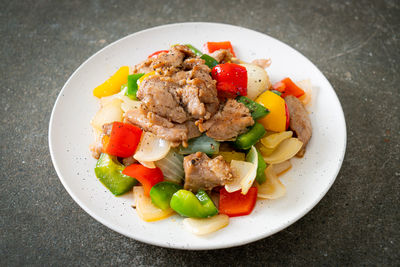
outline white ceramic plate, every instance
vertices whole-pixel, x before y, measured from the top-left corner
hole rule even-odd
[[[223,248],[241,245],[267,237],[287,227],[303,216],[315,206],[326,193],[336,178],[343,160],[346,144],[346,130],[343,112],[334,90],[322,73],[309,60],[289,46],[264,34],[236,26],[212,23],[182,23],[156,27],[130,35],[109,45],[91,57],[78,68],[68,80],[57,98],[50,121],[49,130],[49,145],[54,166],[63,185],[74,200],[91,216],[108,227],[122,234],[140,241],[160,246],[183,249],[210,249]],[[98,100],[92,94],[92,90],[115,72],[120,66],[137,64],[154,51],[168,49],[170,45],[178,43],[189,43],[199,48],[207,41],[223,41],[230,40],[238,57],[245,61],[261,58],[272,58],[272,64],[268,71],[271,81],[275,82],[288,76],[295,80],[310,79],[316,93],[314,103],[310,109],[313,128],[313,135],[304,158],[292,160],[293,168],[282,177],[282,182],[286,185],[287,193],[284,197],[276,200],[259,200],[251,215],[230,219],[230,224],[222,230],[205,237],[197,237],[186,231],[179,216],[174,216],[162,221],[148,223],[139,219],[132,207],[133,201],[130,194],[120,197],[115,197],[99,182],[94,173],[95,160],[90,155],[89,147],[94,138],[89,122],[99,108]]]

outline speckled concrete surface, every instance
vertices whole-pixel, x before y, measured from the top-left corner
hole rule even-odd
[[[399,63],[400,6],[398,1],[215,1],[171,1],[167,2],[147,1],[122,2],[121,1],[1,1],[0,16],[2,41],[0,67],[1,71],[0,108],[2,125],[0,129],[1,160],[0,201],[0,266],[35,265],[47,266],[86,265],[184,266],[239,265],[373,265],[400,265],[400,231],[399,222],[400,174]],[[131,33],[157,25],[185,21],[204,21],[221,22],[238,25],[266,33],[296,48],[318,66],[334,87],[343,106],[347,123],[348,141],[345,161],[335,183],[324,199],[306,216],[290,227],[268,238],[241,247],[212,251],[191,252],[159,248],[128,239],[100,224],[84,212],[65,191],[56,174],[50,158],[48,146],[48,123],[54,101],[66,80],[79,65],[92,54],[108,44]]]

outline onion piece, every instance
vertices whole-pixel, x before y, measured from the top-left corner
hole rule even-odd
[[[269,165],[266,169],[265,171],[266,177],[266,182],[261,185],[257,184],[258,190],[258,195],[256,195],[260,198],[269,199],[276,199],[281,197],[285,195],[286,194],[286,190],[285,186],[281,183],[273,169],[273,165]]]
[[[267,74],[266,70],[257,65],[251,64],[239,64],[247,69],[247,74],[248,79],[247,86],[247,97],[253,100],[264,91],[270,88],[272,86],[271,85],[268,74]]]
[[[278,175],[278,176],[282,174],[288,170],[292,167],[290,160],[289,160],[276,164],[272,164],[274,172]]]
[[[289,159],[296,155],[299,150],[301,149],[303,144],[299,139],[295,138],[290,138],[285,140],[273,151],[271,155],[267,156],[264,157],[265,162],[269,164],[275,164],[280,163]]]
[[[107,123],[111,123],[115,121],[122,121],[122,117],[123,113],[121,106],[122,101],[118,98],[114,98],[109,101],[105,102],[105,104],[101,106],[101,107],[93,118],[91,122],[92,127],[96,130],[102,131],[102,126]]]
[[[271,134],[265,137],[260,140],[263,145],[267,148],[273,149],[277,147],[281,142],[288,138],[292,137],[293,133],[292,131],[285,131],[283,132]]]
[[[204,235],[212,233],[222,228],[226,227],[229,223],[229,216],[228,216],[224,214],[219,214],[209,218],[196,219],[198,218],[187,218],[183,220],[183,224],[184,224],[187,230],[196,235]]]
[[[138,161],[141,165],[145,166],[145,167],[153,169],[157,167],[156,166],[154,162],[150,161]]]
[[[136,109],[140,108],[141,103],[140,101],[136,101],[129,98],[128,96],[123,95],[119,97],[122,101],[121,108],[124,112],[127,112],[129,110]]]
[[[311,104],[312,94],[312,85],[310,80],[309,79],[305,79],[307,80],[304,80],[296,82],[296,85],[302,89],[305,93],[303,96],[299,97],[299,100],[306,106],[310,104]]]
[[[229,193],[237,191],[241,189],[242,189],[242,180],[248,180],[252,178],[253,175],[255,180],[255,178],[257,167],[252,163],[244,161],[232,160],[230,165],[232,172],[233,176],[233,180],[229,183],[225,184],[225,188]]]
[[[163,158],[167,155],[169,151],[171,146],[170,142],[163,139],[159,138],[154,134],[150,132],[143,132],[139,145],[134,156],[135,159],[142,162],[151,162],[159,160]]]
[[[175,212],[170,208],[163,210],[157,207],[152,203],[151,198],[144,195],[144,191],[142,186],[135,186],[133,189],[133,194],[135,203],[135,207],[138,215],[141,219],[147,222],[150,222],[164,219],[170,216]]]
[[[164,176],[164,180],[175,182],[179,184],[181,183],[184,177],[183,160],[183,155],[177,153],[175,149],[170,149],[170,150],[166,156],[162,159],[156,162],[155,161],[156,166],[160,168]]]
[[[240,192],[244,195],[246,195],[250,188],[253,184],[255,180],[257,175],[258,161],[258,153],[255,147],[253,146],[252,146],[246,158],[249,161],[253,164],[253,168],[251,172],[241,180],[240,185],[241,183],[242,192]]]

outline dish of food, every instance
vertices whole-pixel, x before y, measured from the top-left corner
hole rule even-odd
[[[343,113],[333,89],[315,66],[297,52],[276,40],[257,32],[229,25],[202,23],[183,23],[154,28],[128,36],[103,49],[83,64],[69,79],[56,102],[50,122],[49,141],[53,161],[58,174],[65,187],[78,204],[99,221],[118,232],[142,241],[166,247],[193,249],[206,249],[227,247],[247,243],[269,235],[289,225],[302,216],[318,202],[333,183],[344,156],[346,137]],[[98,163],[82,149],[93,143],[89,121],[95,130],[96,142],[91,146]],[[206,51],[195,49],[210,40],[219,42],[208,44]],[[264,71],[266,60],[251,61],[265,58],[273,63]],[[245,43],[246,38],[255,41],[256,47]],[[290,159],[296,154],[304,157]],[[292,166],[290,170],[278,176]]]

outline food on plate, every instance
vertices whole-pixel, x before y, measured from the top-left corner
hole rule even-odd
[[[271,60],[259,59],[247,63],[238,59],[231,43],[227,42],[207,42],[204,47],[206,54],[191,45],[173,45],[167,50],[156,51],[145,57],[144,61],[132,67],[122,66],[106,81],[94,89],[93,95],[100,99],[100,108],[91,122],[96,138],[91,148],[93,156],[98,159],[94,172],[99,180],[116,196],[133,191],[136,213],[142,219],[149,222],[164,219],[175,213],[187,218],[182,222],[191,233],[198,235],[210,234],[228,225],[230,217],[250,215],[258,199],[275,199],[285,195],[286,189],[278,176],[291,168],[290,159],[296,156],[303,156],[312,134],[312,127],[305,105],[310,102],[310,80],[295,83],[289,77],[272,84],[265,68],[271,64]]]

